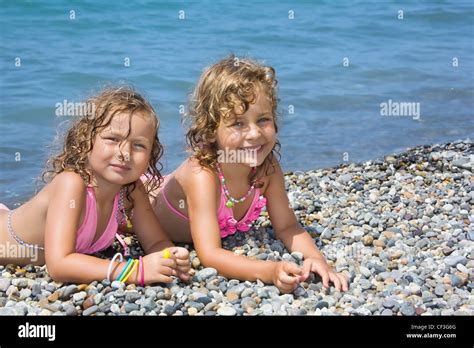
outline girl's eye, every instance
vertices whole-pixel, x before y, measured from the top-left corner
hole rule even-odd
[[[146,148],[143,144],[135,144],[136,147],[139,147],[143,149],[147,149]]]
[[[118,138],[112,137],[107,137],[103,139],[109,140],[114,142],[118,142],[119,141]]]
[[[270,118],[261,118],[261,120],[260,118],[258,122],[262,122],[261,123],[265,122],[270,121]]]
[[[243,122],[236,122],[231,126],[236,127],[242,127],[243,126]]]

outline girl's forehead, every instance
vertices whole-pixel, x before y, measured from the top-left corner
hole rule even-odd
[[[109,126],[103,130],[109,130],[127,133],[131,125],[131,134],[142,135],[149,134],[153,136],[155,128],[155,123],[152,115],[142,112],[134,112],[132,116],[130,112],[122,112],[114,115],[111,120]]]

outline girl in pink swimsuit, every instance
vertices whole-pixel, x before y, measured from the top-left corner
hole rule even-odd
[[[45,264],[54,281],[85,283],[106,278],[127,283],[143,284],[172,281],[172,276],[177,276],[186,281],[189,277],[189,252],[184,248],[174,247],[152,211],[144,184],[139,179],[144,172],[152,178],[146,182],[148,188],[158,187],[162,180],[157,165],[163,151],[158,136],[159,121],[153,108],[142,96],[129,87],[119,87],[105,90],[87,101],[88,113],[77,118],[66,135],[62,152],[48,161],[49,167],[42,176],[47,185],[36,195],[14,211],[0,203],[0,264]],[[119,225],[132,227],[147,255],[127,262],[101,259],[90,255],[111,246],[115,237],[121,239],[117,232]]]
[[[311,236],[301,227],[289,205],[285,189],[283,174],[275,155],[279,155],[280,144],[277,139],[277,120],[276,113],[277,101],[275,72],[273,68],[262,65],[250,59],[240,59],[232,55],[222,60],[205,70],[195,88],[189,111],[190,126],[186,136],[191,156],[168,176],[161,187],[150,192],[150,199],[155,212],[167,234],[174,240],[193,241],[198,256],[203,266],[216,268],[223,276],[244,280],[259,280],[274,284],[283,292],[292,292],[299,283],[306,280],[311,272],[317,272],[322,278],[324,286],[328,287],[331,280],[338,290],[347,290],[347,280],[344,274],[334,272],[317,249]],[[277,262],[257,260],[236,254],[222,248],[221,239],[230,235],[248,231],[265,205],[277,238],[281,239],[289,251],[300,251],[305,259],[302,267],[285,261]]]

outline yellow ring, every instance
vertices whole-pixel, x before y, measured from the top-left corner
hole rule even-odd
[[[168,248],[167,248],[163,250],[163,258],[166,259],[170,258],[170,252]]]

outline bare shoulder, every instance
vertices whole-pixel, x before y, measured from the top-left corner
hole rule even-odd
[[[270,163],[269,167],[267,168],[267,172],[265,176],[262,181],[263,181],[264,185],[262,189],[263,194],[269,186],[273,183],[281,184],[282,181],[284,181],[284,177],[279,161],[274,157]]]
[[[180,167],[177,171],[176,178],[181,184],[185,190],[191,189],[196,187],[196,185],[203,185],[206,187],[217,187],[218,180],[216,174],[210,169],[201,165],[196,158],[188,158]]]
[[[72,193],[77,194],[83,194],[86,190],[86,186],[82,177],[78,174],[74,172],[70,171],[64,171],[54,177],[50,184],[52,189],[54,193],[60,192],[65,190]]]

